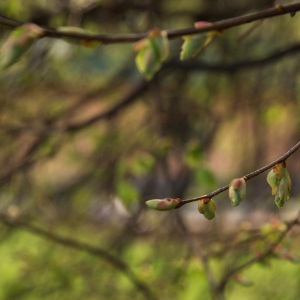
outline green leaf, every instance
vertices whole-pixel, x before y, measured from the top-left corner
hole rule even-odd
[[[0,50],[0,69],[4,70],[11,66],[20,60],[20,59],[30,48],[36,40],[44,34],[44,29],[33,23],[28,23],[16,28],[10,35],[6,41],[3,45]]]
[[[144,75],[147,80],[151,80],[155,74],[161,67],[163,61],[165,61],[169,54],[169,44],[166,31],[159,31],[158,29],[154,29],[154,30],[150,32],[148,37],[139,41],[135,44],[135,48],[138,52],[136,59],[136,64],[139,71]]]
[[[267,177],[267,181],[270,186],[271,186],[272,190],[272,195],[276,195],[275,194],[280,182],[280,180],[277,175],[274,171],[273,169],[268,173]]]
[[[94,48],[98,47],[101,43],[100,41],[87,39],[82,39],[62,37],[64,38],[62,39],[69,43],[73,44],[77,44],[90,48]],[[65,33],[78,34],[76,33],[89,35],[93,34],[93,33],[87,30],[81,28],[79,27],[66,26],[62,27],[58,27],[56,32]]]
[[[229,197],[231,201],[234,206],[237,206],[245,199],[246,195],[246,183],[244,178],[236,178],[231,181],[229,185]]]
[[[272,189],[272,195],[275,195],[275,201],[276,205],[280,208],[282,208],[286,201],[289,199],[291,190],[291,179],[289,175],[288,171],[286,167],[286,163],[282,162],[275,165],[272,170],[268,173],[267,177],[267,181],[271,187]]]
[[[186,36],[183,37],[184,41],[180,55],[180,60],[184,60],[197,56],[202,50],[203,49],[210,44],[214,36],[214,34],[208,33],[204,33],[206,34],[201,34]]]
[[[170,198],[167,198],[163,199],[154,199],[146,201],[146,205],[150,208],[155,210],[162,211],[170,210],[179,207],[181,202],[181,199],[178,198],[174,199]]]
[[[202,199],[198,201],[198,211],[202,214],[203,214],[206,219],[208,220],[212,220],[215,216],[216,206],[215,202],[211,199],[207,198],[208,199]]]
[[[180,60],[185,60],[196,56],[206,47],[210,44],[215,36],[221,34],[221,32],[216,30],[211,30],[213,31],[206,32],[206,33],[183,36],[183,40],[184,40],[181,51],[180,56]],[[201,28],[206,27],[211,25],[213,24],[208,22],[202,21],[194,23],[195,28]]]
[[[275,201],[276,205],[280,208],[282,208],[286,201],[289,200],[291,188],[291,181],[289,175],[286,170],[284,177],[283,175],[283,177],[280,181],[279,185],[276,191],[275,197]]]

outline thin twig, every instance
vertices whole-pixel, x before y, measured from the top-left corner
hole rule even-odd
[[[208,26],[200,28],[195,28],[193,27],[174,30],[166,30],[169,39],[177,38],[186,35],[208,32],[208,31],[217,30],[221,31],[244,24],[263,19],[290,13],[294,13],[300,10],[300,2],[284,5],[277,5],[274,7],[250,14],[227,19],[215,22]],[[127,43],[135,42],[145,37],[149,34],[147,33],[113,34],[92,34],[72,33],[60,32],[53,28],[46,27],[42,26],[44,30],[44,36],[55,38],[69,37],[69,38],[89,40],[96,40],[101,42],[104,44]],[[0,24],[14,28],[23,24],[22,22],[2,16],[0,16]]]
[[[231,63],[206,63],[202,61],[189,61],[169,60],[163,64],[161,71],[168,68],[176,68],[199,72],[207,71],[212,72],[225,72],[223,73],[241,71],[245,69],[250,69],[270,64],[300,51],[300,44],[295,44],[288,47],[270,54],[262,58],[256,59],[243,60]],[[135,98],[146,89],[146,82],[142,81],[136,85],[136,87],[127,95],[116,104],[106,111],[102,112],[88,120],[83,121],[77,124],[70,124],[65,126],[63,130],[71,131],[80,129],[106,118],[109,118],[115,115],[126,106],[133,103]],[[22,124],[22,126],[11,126],[8,124],[2,124],[1,129],[1,133],[18,134],[28,131],[35,132],[40,135],[43,131],[46,135],[57,132],[48,124],[45,128],[34,127],[30,125]],[[81,100],[67,111],[62,113],[63,118],[64,117],[79,107],[82,103],[86,103],[91,98],[95,96],[100,91],[95,91],[82,96]],[[54,119],[60,121],[61,118],[56,118]]]
[[[297,224],[299,224],[300,220],[300,215],[299,213],[295,219],[291,221],[286,223],[286,227],[284,231],[280,232],[278,238],[268,247],[259,255],[252,258],[247,261],[239,266],[227,272],[219,284],[218,289],[223,291],[229,279],[234,275],[247,268],[251,266],[255,263],[261,261],[273,253],[274,249],[277,245],[278,246],[290,230]]]
[[[288,56],[296,53],[300,51],[300,44],[298,43],[286,48],[269,54],[262,58],[242,60],[230,63],[207,63],[203,61],[193,60],[187,60],[183,61],[177,60],[172,59],[167,61],[163,64],[163,68],[177,68],[184,69],[190,71],[203,72],[203,71],[228,73],[229,72],[234,72],[242,70],[251,69],[264,66],[270,64]]]
[[[136,276],[126,263],[121,260],[108,252],[98,247],[93,246],[76,240],[60,236],[33,225],[17,219],[13,219],[6,215],[0,212],[0,222],[6,225],[11,227],[16,228],[27,231],[44,239],[52,241],[56,243],[73,249],[82,251],[88,253],[106,261],[125,275],[126,275],[139,291],[143,293],[145,299],[151,300],[155,300],[156,298],[152,292],[146,284],[136,277]]]
[[[248,180],[258,175],[275,166],[276,164],[284,161],[294,153],[300,148],[300,140],[298,143],[289,150],[283,155],[271,163],[246,175],[242,176],[245,180]],[[208,198],[212,198],[217,195],[229,189],[229,185],[226,185],[208,194],[193,198],[182,200],[181,200],[180,204],[179,208],[180,207],[185,204],[196,201],[202,199]]]
[[[56,130],[63,132],[71,132],[80,130],[92,125],[97,122],[104,119],[109,119],[113,117],[118,114],[121,110],[131,104],[137,100],[139,95],[140,95],[146,90],[148,86],[148,82],[144,80],[141,80],[141,81],[137,83],[135,87],[127,94],[116,104],[112,107],[103,112],[101,112],[98,114],[90,118],[79,123],[72,124],[68,124],[61,127],[63,128],[53,128]]]

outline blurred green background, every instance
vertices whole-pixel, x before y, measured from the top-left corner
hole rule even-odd
[[[102,45],[94,50],[59,39],[41,38],[25,58],[8,70],[0,73],[0,280],[0,299],[52,299],[211,299],[210,292],[212,288],[205,260],[218,280],[233,266],[237,266],[257,253],[260,240],[264,244],[266,226],[277,232],[280,221],[293,219],[299,210],[300,176],[300,154],[296,153],[288,159],[287,164],[293,183],[291,199],[280,212],[276,207],[264,174],[257,177],[247,183],[247,198],[238,208],[233,208],[225,192],[214,199],[218,207],[216,218],[209,222],[198,213],[196,203],[168,212],[149,211],[144,204],[147,199],[170,197],[195,197],[209,192],[276,159],[299,141],[300,123],[300,16],[295,14],[266,19],[227,30],[202,52],[198,58],[185,62],[178,61],[182,39],[170,40],[171,56],[151,82],[146,82],[135,68],[133,44]],[[57,1],[11,0],[0,2],[0,15],[49,27],[78,26],[96,33],[121,33],[146,32],[152,28],[175,29],[190,27],[197,21],[212,22],[272,7],[274,1],[195,1],[73,0]],[[252,284],[229,280],[225,292],[226,299],[278,299],[299,300],[300,271],[297,258],[274,256],[254,265],[242,273]],[[285,239],[282,249],[297,256],[300,243],[297,228]],[[12,29],[1,25],[0,37],[3,44]]]

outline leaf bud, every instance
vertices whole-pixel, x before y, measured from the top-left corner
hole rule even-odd
[[[233,205],[233,206],[237,206],[245,199],[246,195],[246,182],[244,178],[236,178],[231,181],[229,187],[229,197]]]
[[[149,208],[160,211],[165,211],[177,208],[179,205],[180,207],[181,199],[179,198],[174,199],[172,198],[166,198],[162,199],[154,199],[146,201],[146,204]]]
[[[275,197],[275,201],[276,205],[280,208],[282,208],[285,202],[289,199],[290,195],[290,186],[289,176],[284,176],[280,181],[279,185],[276,191]]]
[[[211,199],[209,198],[205,198],[207,199],[202,199],[198,201],[198,211],[202,214],[203,214],[206,219],[208,220],[212,220],[215,216],[216,206],[215,202]]]

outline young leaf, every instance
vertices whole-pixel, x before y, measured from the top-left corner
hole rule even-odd
[[[234,206],[237,206],[245,199],[246,195],[246,183],[244,179],[245,178],[236,178],[238,179],[234,179],[230,182],[229,189],[229,197],[231,201]]]
[[[198,201],[198,211],[202,214],[203,214],[206,219],[208,220],[212,220],[215,216],[216,206],[215,202],[211,199],[207,198],[208,199],[202,199]]]
[[[9,37],[3,45],[0,50],[0,69],[5,69],[11,66],[19,60],[30,48],[35,41],[44,34],[44,29],[37,25],[32,23],[28,23],[16,28],[10,35]]]
[[[267,181],[271,187],[272,189],[272,195],[275,195],[275,201],[276,205],[280,208],[282,208],[285,202],[289,199],[290,195],[291,187],[291,179],[287,170],[285,162],[283,162],[275,165],[272,170],[268,173],[267,177]]]
[[[178,198],[174,199],[170,198],[166,198],[164,199],[154,199],[146,201],[146,204],[149,208],[160,211],[164,211],[173,209],[179,207],[180,203],[181,203],[181,199]]]
[[[213,30],[215,31],[210,31],[206,33],[200,34],[196,34],[187,36],[183,36],[184,44],[183,42],[182,49],[180,55],[180,60],[185,60],[198,55],[202,50],[204,48],[210,44],[215,36],[220,34],[220,31],[217,31]],[[206,27],[212,23],[200,21],[202,22],[197,22],[194,24],[196,28]]]
[[[271,187],[272,189],[272,195],[276,195],[275,194],[280,182],[280,180],[277,175],[277,173],[275,173],[273,169],[268,173],[267,177],[267,181]]]
[[[77,44],[82,45],[89,48],[95,48],[101,44],[101,42],[96,40],[81,39],[71,38],[64,38],[66,37],[62,38],[67,42],[73,44]],[[58,32],[65,33],[72,33],[76,34],[77,33],[82,34],[86,34],[88,35],[93,34],[89,31],[78,27],[67,26],[63,26],[65,27],[58,27],[57,30]]]
[[[148,37],[139,41],[135,45],[135,50],[139,52],[136,57],[136,64],[139,71],[144,75],[147,80],[151,80],[155,73],[160,69],[161,65],[166,59],[169,53],[169,44],[166,31],[157,30],[159,29],[154,29],[149,33]]]
[[[196,56],[200,53],[202,49],[209,45],[213,38],[212,34],[208,32],[209,33],[186,36],[183,36],[184,41],[180,55],[180,60],[185,60]]]
[[[288,173],[286,169],[286,172],[283,173],[285,174],[283,177],[280,181],[279,185],[276,191],[275,197],[275,201],[276,205],[280,208],[282,208],[285,202],[289,199],[290,195],[291,187],[291,181]]]

